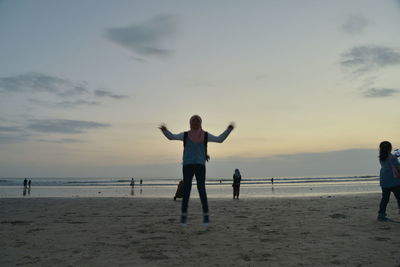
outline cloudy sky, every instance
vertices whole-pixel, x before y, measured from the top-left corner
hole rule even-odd
[[[237,127],[223,144],[209,144],[210,161],[207,174],[212,177],[230,177],[234,168],[240,168],[244,176],[362,175],[378,173],[377,148],[379,141],[388,140],[400,148],[399,102],[400,97],[400,0],[321,1],[317,0],[209,1],[191,1],[75,0],[63,1],[41,0],[1,0],[0,8],[0,177],[95,177],[99,176],[128,177],[180,177],[181,171],[182,143],[166,140],[156,127],[164,121],[172,132],[178,133],[188,129],[190,115],[199,114],[203,119],[203,128],[215,135],[220,134],[230,122],[235,122]]]

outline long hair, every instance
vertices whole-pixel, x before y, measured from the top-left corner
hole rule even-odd
[[[391,143],[387,141],[384,141],[380,143],[379,148],[379,160],[383,162],[384,161],[388,158],[389,154],[391,153],[392,147]]]

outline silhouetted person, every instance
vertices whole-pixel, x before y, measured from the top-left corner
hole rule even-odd
[[[379,160],[381,165],[380,174],[380,184],[382,191],[382,197],[380,203],[377,220],[382,221],[386,221],[387,219],[386,208],[389,201],[391,192],[395,195],[400,213],[400,179],[395,177],[394,173],[396,170],[400,173],[400,164],[397,158],[391,153],[392,149],[391,143],[387,141],[380,142],[379,151]]]
[[[132,178],[130,184],[132,188],[136,185],[135,184],[134,178]]]
[[[271,178],[271,184],[274,184],[274,178]]]
[[[235,173],[233,175],[233,185],[232,183],[233,191],[233,199],[238,199],[239,197],[241,178],[242,179],[239,169],[235,169]]]
[[[26,187],[27,187],[27,186],[28,181],[26,177],[23,182],[23,186]]]
[[[31,180],[29,180],[28,185],[30,189],[31,186]]]

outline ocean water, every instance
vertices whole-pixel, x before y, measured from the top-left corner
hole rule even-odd
[[[114,178],[107,177],[103,178],[31,178],[32,182],[31,187],[23,187],[23,182],[24,178],[0,178],[0,198],[13,198],[62,197],[66,198],[77,197],[119,197],[142,198],[172,198],[175,194],[179,180],[175,178],[142,178],[143,183],[140,185],[140,178],[135,178],[135,187],[130,186],[131,178]],[[274,177],[274,182],[272,183],[270,178],[243,178],[241,183],[240,198],[281,197],[331,196],[349,194],[377,193],[381,191],[379,185],[379,177],[375,176],[362,175],[360,176],[322,177]],[[207,194],[209,198],[232,198],[232,179],[207,178],[206,184]],[[196,182],[194,177],[191,197],[198,198],[198,193],[196,187]]]

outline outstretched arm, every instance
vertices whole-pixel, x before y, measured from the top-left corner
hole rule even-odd
[[[209,142],[213,142],[222,143],[229,135],[234,128],[235,127],[234,124],[231,123],[223,133],[218,136],[215,136],[209,133],[208,136],[208,140]]]
[[[392,161],[393,166],[396,168],[399,173],[400,173],[400,163],[398,158],[396,158],[396,159]]]
[[[184,134],[183,132],[178,134],[174,134],[170,132],[167,128],[165,124],[162,124],[159,128],[167,139],[172,140],[183,140]]]

